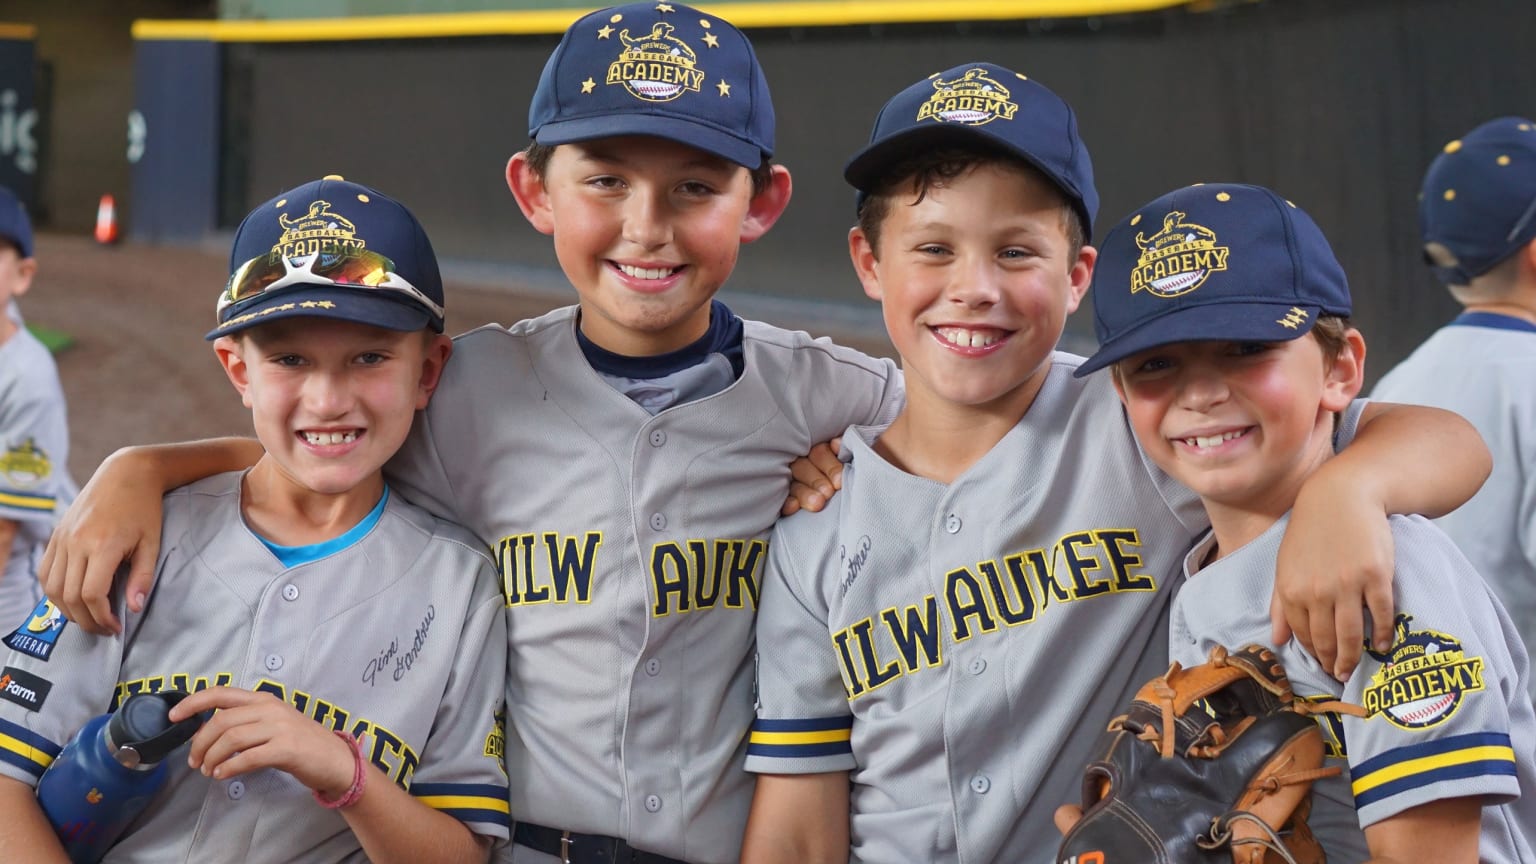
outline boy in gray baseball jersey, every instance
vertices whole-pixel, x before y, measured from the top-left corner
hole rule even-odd
[[[506,180],[530,224],[548,234],[580,304],[507,328],[487,327],[459,337],[437,394],[388,472],[391,481],[425,506],[465,524],[493,549],[501,567],[509,636],[507,759],[517,862],[637,860],[722,864],[738,857],[754,779],[742,769],[752,714],[752,635],[767,538],[789,486],[791,460],[852,424],[889,420],[899,402],[900,376],[893,364],[736,316],[714,299],[741,247],[769,230],[790,197],[789,172],[772,164],[774,114],[767,86],[748,40],[726,21],[680,4],[650,2],[605,9],[574,22],[544,67],[529,114],[533,146],[511,158]],[[147,507],[142,495],[108,509],[138,514]],[[88,569],[67,552],[62,569]]]
[[[1058,843],[1051,813],[1072,788],[1109,711],[1164,664],[1169,590],[1184,551],[1206,524],[1197,498],[1144,461],[1109,382],[1072,377],[1080,358],[1052,350],[1085,289],[1097,254],[1087,243],[1097,200],[1090,163],[1070,107],[1040,83],[992,63],[970,63],[939,72],[900,92],[883,107],[868,146],[851,160],[844,175],[860,192],[859,226],[850,233],[850,255],[867,294],[879,302],[906,375],[907,405],[891,425],[854,427],[843,437],[843,488],[823,512],[792,515],[775,530],[759,612],[759,708],[746,767],[760,773],[744,853],[747,862],[1037,861]],[[1374,462],[1366,434],[1338,460],[1339,477],[1395,475],[1392,458]],[[1357,506],[1324,496],[1322,504],[1341,520],[1357,523]],[[1377,510],[1367,527],[1386,528]]]
[[[35,573],[55,521],[76,492],[67,465],[69,442],[65,401],[54,360],[48,350],[23,326],[13,301],[29,291],[37,269],[30,222],[19,200],[7,189],[0,187],[0,308],[0,417],[0,626],[14,626],[43,598]]]
[[[63,620],[48,600],[5,641],[9,649],[0,678],[23,686],[0,689],[0,848],[17,861],[65,861],[31,788],[77,729],[134,693],[173,689],[198,691],[172,709],[173,720],[216,708],[181,759],[171,759],[167,785],[107,856],[122,861],[484,862],[492,839],[508,837],[503,716],[505,625],[493,562],[473,536],[406,503],[385,484],[381,471],[430,397],[450,349],[443,327],[442,288],[430,243],[409,210],[374,190],[330,176],[289,191],[253,210],[235,234],[229,284],[218,302],[218,325],[208,336],[228,376],[248,407],[265,454],[251,469],[204,479],[167,494],[154,597],[135,613],[114,597],[125,625],[121,635],[93,636]]]
[[[1300,488],[1333,457],[1336,416],[1349,408],[1363,381],[1365,341],[1348,323],[1351,304],[1346,278],[1320,230],[1305,213],[1265,188],[1211,183],[1180,189],[1139,208],[1106,237],[1094,281],[1095,324],[1102,347],[1076,374],[1111,366],[1113,380],[1144,453],[1163,470],[1200,495],[1212,527],[1184,559],[1184,586],[1173,601],[1169,638],[1170,658],[1188,665],[1203,662],[1211,648],[1265,641],[1275,552]],[[1390,518],[1396,556],[1394,643],[1388,651],[1371,653],[1342,685],[1293,640],[1277,650],[1299,697],[1352,702],[1364,711],[1320,718],[1333,762],[1348,769],[1317,784],[1310,822],[1331,861],[1429,861],[1536,862],[1536,719],[1527,695],[1530,673],[1527,654],[1508,615],[1454,544],[1422,516]]]
[[[1506,116],[1486,123],[1447,145],[1426,172],[1421,189],[1419,211],[1426,261],[1465,311],[1433,335],[1377,384],[1373,397],[1450,409],[1468,418],[1484,437],[1494,455],[1494,473],[1470,502],[1436,521],[1488,581],[1505,606],[1527,644],[1536,640],[1536,386],[1536,215],[1536,121]]]

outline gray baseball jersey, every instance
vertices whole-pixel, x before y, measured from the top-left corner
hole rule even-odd
[[[69,444],[65,402],[54,361],[46,348],[23,327],[0,346],[0,518],[16,522],[19,528],[0,576],[0,627],[10,628],[24,619],[43,597],[35,571],[57,518],[77,492],[67,467]]]
[[[742,767],[752,714],[752,628],[769,533],[788,490],[790,461],[854,423],[889,419],[899,406],[900,376],[893,364],[756,322],[745,322],[743,375],[722,392],[652,414],[602,379],[585,360],[576,339],[574,307],[505,329],[486,327],[458,337],[439,390],[390,469],[391,479],[422,504],[467,526],[493,547],[501,566],[509,632],[507,758],[514,818],[553,828],[625,838],[634,847],[693,862],[733,862],[738,855],[753,783]],[[515,861],[547,861],[549,857],[515,846]]]
[[[1536,326],[1519,319],[1486,313],[1467,313],[1438,331],[1377,384],[1373,398],[1445,408],[1463,415],[1477,428],[1492,452],[1494,465],[1491,476],[1468,503],[1436,521],[1486,579],[1503,602],[1527,644],[1536,644],[1536,386]]]
[[[1368,652],[1347,683],[1342,685],[1293,639],[1277,651],[1298,696],[1319,700],[1339,699],[1365,707],[1368,717],[1320,715],[1331,763],[1345,769],[1340,776],[1317,783],[1309,822],[1333,864],[1369,859],[1362,829],[1429,801],[1466,796],[1485,797],[1479,860],[1485,864],[1536,863],[1536,772],[1536,718],[1527,695],[1530,673],[1527,654],[1507,613],[1455,545],[1429,521],[1419,517],[1391,517],[1396,554],[1394,645],[1385,655]],[[1274,581],[1274,562],[1288,517],[1251,542],[1193,573],[1215,541],[1209,535],[1186,559],[1187,582],[1174,601],[1169,637],[1171,658],[1187,665],[1204,662],[1212,646],[1269,642],[1268,600]]]
[[[1038,860],[1059,841],[1050,819],[1055,807],[1076,796],[1081,770],[1112,709],[1141,681],[1164,668],[1168,591],[1184,550],[1205,523],[1198,499],[1150,466],[1135,444],[1108,375],[1072,378],[1080,358],[1057,353],[1047,380],[1026,415],[989,453],[948,486],[901,472],[870,447],[882,428],[852,429],[844,439],[844,489],[823,512],[784,519],[774,534],[759,616],[759,716],[751,736],[747,768],[764,773],[850,771],[852,859],[861,862]]]
[[[327,556],[288,568],[244,523],[239,509],[240,473],[210,477],[166,495],[164,529],[154,594],[144,614],[133,614],[115,597],[126,631],[118,637],[93,637],[67,623],[45,599],[33,618],[4,640],[11,649],[0,679],[9,682],[0,693],[0,773],[32,785],[79,727],[135,692],[226,685],[271,693],[324,725],[359,736],[366,758],[426,805],[448,812],[480,834],[505,838],[509,827],[503,765],[502,691],[504,620],[492,562],[477,540],[390,494],[369,528],[366,521]],[[364,862],[357,839],[338,812],[318,807],[305,787],[288,774],[270,768],[223,782],[206,778],[173,755],[167,785],[109,855],[107,861]]]

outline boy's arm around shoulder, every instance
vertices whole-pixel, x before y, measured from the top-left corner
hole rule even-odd
[[[229,438],[174,444],[121,448],[105,461],[82,490],[56,528],[39,568],[39,579],[47,595],[69,619],[88,632],[100,634],[121,632],[121,623],[108,602],[114,576],[122,562],[129,562],[126,586],[129,610],[140,612],[154,579],[154,569],[159,556],[162,515],[161,498],[166,492],[211,475],[251,467],[264,451],[255,439]]]
[[[1368,609],[1374,625],[1370,641],[1381,650],[1391,642],[1393,546],[1384,515],[1418,513],[1437,517],[1461,505],[1474,494],[1491,471],[1491,456],[1479,433],[1467,421],[1452,412],[1417,406],[1364,403],[1353,440],[1309,477],[1296,500],[1277,560],[1272,642],[1282,645],[1292,634],[1342,681],[1359,661],[1365,636],[1362,609]],[[1355,415],[1350,412],[1341,431],[1347,433]],[[1423,465],[1435,465],[1436,471],[1414,470]]]
[[[6,817],[0,820],[0,849],[4,849],[8,860],[32,862],[39,864],[69,864],[69,859],[62,845],[43,812],[34,789],[12,778],[0,776],[0,810]]]

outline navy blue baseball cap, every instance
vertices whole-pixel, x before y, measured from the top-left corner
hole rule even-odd
[[[1427,170],[1421,189],[1419,208],[1420,226],[1426,262],[1444,284],[1466,285],[1536,239],[1536,123],[1520,117],[1503,117],[1486,123],[1446,145]]]
[[[1092,284],[1095,330],[1101,348],[1074,372],[1079,377],[1159,345],[1194,341],[1284,342],[1309,333],[1321,314],[1349,316],[1351,301],[1346,276],[1321,230],[1306,213],[1266,188],[1235,184],[1200,184],[1173,191],[1143,206],[1109,232],[1100,248]]]
[[[1067,103],[1048,88],[1022,74],[992,63],[972,62],[935,73],[899,92],[880,109],[868,144],[847,162],[843,177],[859,191],[858,206],[883,183],[893,179],[885,176],[895,165],[920,152],[949,144],[984,144],[1020,158],[1040,170],[1055,183],[1081,218],[1086,240],[1090,240],[1099,203],[1089,154],[1079,135],[1075,114]]]
[[[18,249],[21,258],[29,258],[33,256],[33,237],[31,224],[23,205],[14,193],[4,186],[0,186],[0,238],[10,242]]]
[[[376,190],[331,175],[284,192],[254,209],[237,228],[230,258],[230,279],[217,304],[218,326],[204,337],[210,340],[261,324],[290,317],[325,317],[401,331],[444,328],[443,288],[437,260],[425,231],[408,208]]]
[[[586,15],[570,26],[544,67],[529,110],[529,135],[540,144],[555,145],[625,135],[655,136],[685,144],[755,170],[774,152],[775,118],[767,83],[750,42],[737,28],[722,19],[678,3],[650,2],[616,6]]]

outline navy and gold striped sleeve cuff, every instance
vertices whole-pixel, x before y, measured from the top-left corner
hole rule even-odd
[[[0,488],[0,506],[29,513],[52,513],[56,507],[56,498],[51,495],[42,495],[14,490]]]
[[[1498,733],[1472,733],[1392,749],[1351,768],[1352,783],[1357,809],[1408,791],[1439,782],[1486,776],[1516,776],[1516,764],[1510,736]]]
[[[61,751],[62,747],[19,725],[0,719],[0,761],[19,769],[32,777],[35,782],[51,764]]]
[[[773,720],[757,719],[750,732],[748,755],[772,758],[805,758],[851,754],[851,729],[854,718],[850,715],[826,718]]]
[[[432,808],[448,814],[465,823],[478,823],[501,826],[510,830],[510,812],[507,787],[489,784],[414,783],[409,792],[420,801]]]

